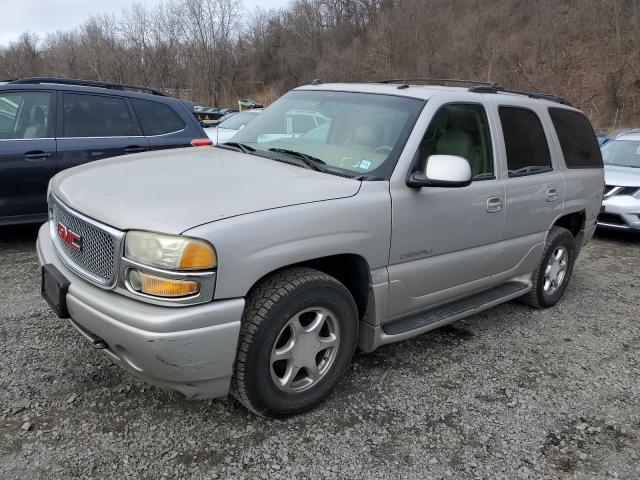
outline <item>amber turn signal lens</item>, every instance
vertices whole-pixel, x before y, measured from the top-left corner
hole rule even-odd
[[[189,242],[184,249],[180,261],[180,269],[191,270],[210,269],[217,265],[217,258],[214,250],[206,244],[197,242]]]
[[[149,274],[135,270],[130,270],[129,275],[129,283],[132,288],[138,292],[153,296],[169,298],[184,297],[193,295],[199,292],[199,284],[194,281],[189,281],[170,279]]]

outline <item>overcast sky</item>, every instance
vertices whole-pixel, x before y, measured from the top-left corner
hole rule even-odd
[[[92,15],[100,13],[119,14],[124,9],[131,5],[132,0],[110,0],[106,1],[94,0],[0,0],[0,46],[6,46],[9,42],[17,39],[23,31],[27,31],[38,34],[39,38],[44,38],[47,33],[75,28],[84,22]],[[289,0],[242,0],[247,10],[253,9],[258,5],[265,9],[281,7],[289,3]],[[161,3],[161,0],[143,0],[139,3],[151,6]]]

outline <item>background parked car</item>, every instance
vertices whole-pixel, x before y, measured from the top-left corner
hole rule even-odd
[[[193,111],[196,118],[200,121],[206,121],[206,122],[219,120],[222,117],[232,112],[238,112],[238,110],[230,108],[222,107],[194,107]]]
[[[605,169],[605,190],[601,213],[598,220],[598,227],[621,230],[631,230],[640,232],[640,130],[633,130],[617,136],[602,147],[602,152]]]
[[[200,123],[202,127],[206,129],[207,128],[217,127],[218,125],[232,116],[238,113],[238,111],[234,110],[230,110],[230,111],[222,116],[215,120],[201,120]]]
[[[259,103],[252,99],[245,98],[238,100],[239,106],[243,109],[250,109],[263,108],[263,105]]]
[[[224,143],[228,141],[241,129],[260,114],[264,110],[260,109],[253,109],[237,113],[220,122],[217,127],[211,128],[206,128],[205,131],[214,144]]]
[[[47,217],[47,185],[53,175],[65,169],[104,158],[152,150],[210,144],[203,129],[194,117],[192,103],[166,96],[155,90],[137,86],[99,82],[53,78],[26,78],[0,84],[0,225],[22,223],[43,222]]]

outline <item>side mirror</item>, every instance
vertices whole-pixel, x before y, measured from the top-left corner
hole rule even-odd
[[[413,188],[430,187],[442,187],[455,188],[464,187],[470,185],[472,180],[472,175],[469,162],[463,157],[451,155],[431,155],[427,160],[424,172],[417,172],[412,174],[407,181],[407,185]]]

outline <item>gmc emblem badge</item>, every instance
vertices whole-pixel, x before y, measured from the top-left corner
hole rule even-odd
[[[59,221],[57,224],[57,233],[60,239],[66,243],[74,250],[82,250],[82,237],[76,233],[71,230]]]

